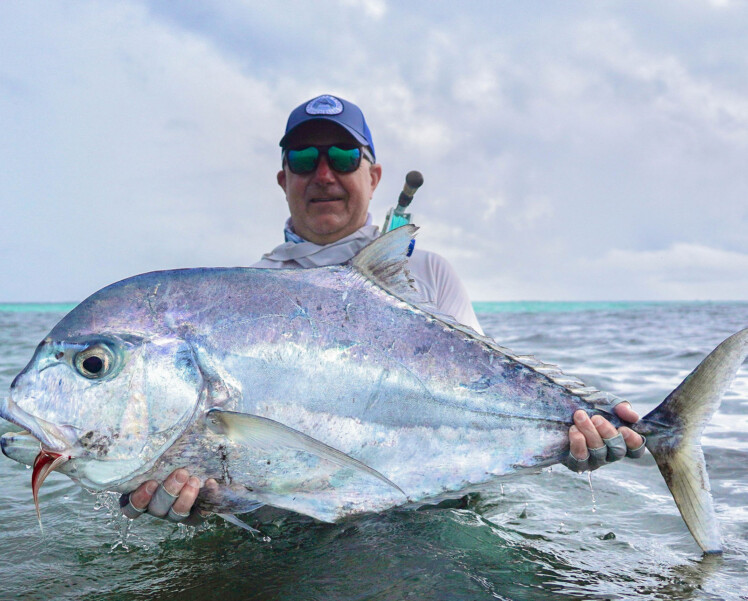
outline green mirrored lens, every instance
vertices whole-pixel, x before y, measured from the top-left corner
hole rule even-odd
[[[345,149],[335,146],[331,146],[328,150],[327,154],[330,162],[330,166],[336,171],[346,173],[354,171],[358,168],[361,158],[361,152],[360,148],[355,148]]]
[[[312,172],[316,168],[319,152],[315,146],[297,150],[288,150],[287,155],[287,159],[290,170],[295,173],[299,174]]]

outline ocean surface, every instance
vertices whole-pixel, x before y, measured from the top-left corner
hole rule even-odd
[[[432,508],[392,510],[331,525],[269,511],[243,518],[272,539],[267,543],[215,517],[196,530],[145,517],[131,523],[119,516],[113,496],[89,494],[60,474],[51,474],[40,493],[44,532],[40,532],[34,513],[28,469],[0,455],[0,599],[229,600],[237,599],[298,600],[465,600],[748,599],[748,365],[744,365],[704,435],[703,443],[724,545],[723,557],[703,557],[687,530],[650,454],[638,461],[624,460],[586,476],[559,467],[509,477],[477,494]],[[504,346],[558,365],[590,384],[628,399],[642,415],[654,407],[723,339],[748,325],[748,303],[477,303],[476,308],[485,331]],[[37,344],[70,307],[62,305],[0,305],[0,394],[6,394],[12,378],[25,366]],[[0,432],[18,428],[0,420]]]

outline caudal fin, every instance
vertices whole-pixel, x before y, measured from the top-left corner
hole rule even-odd
[[[685,522],[694,538],[705,553],[722,553],[718,524],[710,492],[710,485],[700,441],[703,429],[719,406],[723,395],[732,382],[736,373],[748,354],[748,327],[728,338],[706,357],[696,369],[656,408],[641,420],[653,429],[648,435],[646,446],[653,455]]]

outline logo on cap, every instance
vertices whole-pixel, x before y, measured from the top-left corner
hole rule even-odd
[[[328,95],[323,95],[311,100],[307,105],[305,110],[307,114],[314,115],[336,115],[342,113],[343,109],[342,103],[335,97]]]

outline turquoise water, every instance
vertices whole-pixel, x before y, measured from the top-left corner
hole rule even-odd
[[[0,303],[0,312],[9,313],[66,313],[76,306],[76,303]]]
[[[476,313],[487,315],[498,313],[519,313],[523,312],[536,313],[543,313],[547,312],[556,313],[599,311],[622,311],[651,310],[659,308],[672,308],[676,307],[689,308],[702,308],[712,306],[748,306],[748,302],[693,301],[566,301],[487,301],[485,302],[474,302],[473,306]]]
[[[729,303],[706,301],[677,302],[617,301],[482,301],[473,303],[474,311],[482,314],[530,312],[562,312],[644,310],[656,307],[669,307],[678,306],[693,307],[715,305],[724,305],[737,306],[748,303],[734,302]],[[76,306],[75,302],[69,303],[0,303],[0,312],[27,312],[56,313],[67,312]]]
[[[539,473],[514,476],[469,497],[422,510],[398,509],[328,525],[266,509],[244,518],[272,539],[265,543],[214,517],[196,532],[146,517],[130,524],[118,516],[115,497],[93,497],[60,474],[51,475],[40,492],[44,534],[39,531],[31,498],[29,469],[0,456],[0,599],[171,599],[190,600],[223,599],[344,600],[455,599],[567,600],[590,599],[746,599],[748,580],[748,364],[744,366],[702,438],[725,549],[723,558],[701,558],[650,455],[595,471],[590,478],[556,467]],[[642,414],[657,405],[723,338],[748,325],[748,303],[476,303],[483,329],[505,346],[557,364],[592,385],[628,398]],[[0,306],[0,388],[7,390],[11,380],[30,358],[35,346],[72,305]],[[0,421],[0,432],[14,428]]]

